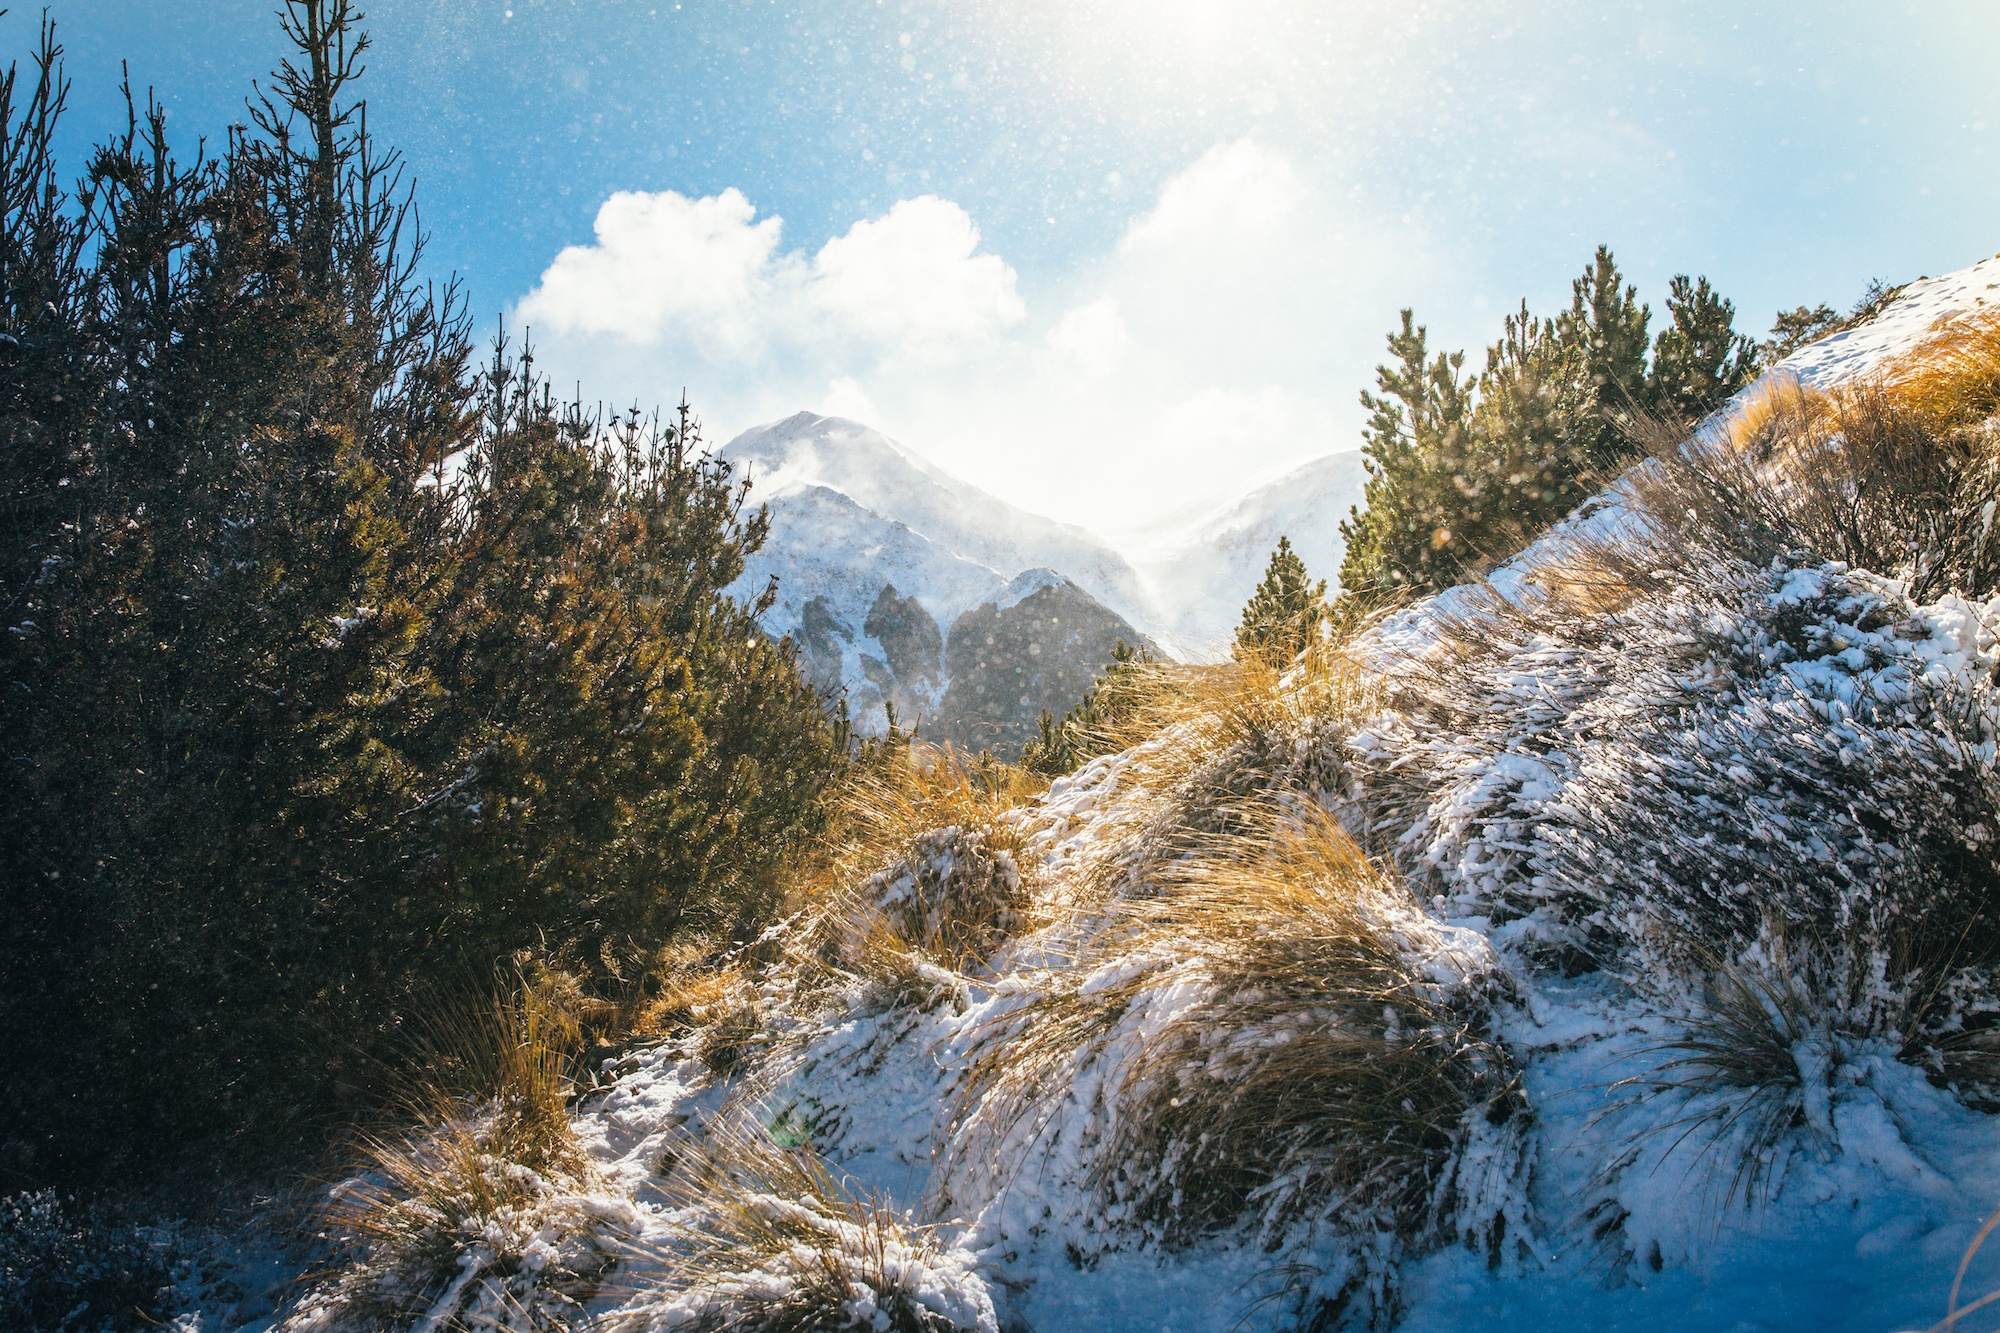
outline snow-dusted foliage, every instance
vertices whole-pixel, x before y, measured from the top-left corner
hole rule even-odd
[[[1409,696],[1352,738],[1358,757],[1391,777],[1388,796],[1359,802],[1374,832],[1394,833],[1399,860],[1460,914],[1484,917],[1530,958],[1557,966],[1616,965],[1642,978],[1703,976],[1721,962],[1784,940],[1842,978],[1824,999],[1849,1009],[1843,1020],[1874,1034],[1936,1039],[1992,1012],[1994,928],[1986,919],[2000,825],[1991,688],[2000,605],[1950,597],[1918,607],[1896,581],[1795,555],[1760,568],[1715,552],[1696,569],[1668,570],[1632,604],[1582,619],[1538,597],[1524,606],[1501,601],[1452,627],[1449,665],[1408,672]]]
[[[980,831],[948,826],[919,835],[903,858],[865,881],[863,891],[899,935],[926,954],[954,963],[981,961],[1021,925],[1022,874],[1010,849],[990,846]]]
[[[884,1204],[856,1197],[842,1187],[809,1149],[780,1147],[754,1124],[747,1134],[723,1121],[660,1166],[667,1179],[663,1206],[631,1249],[631,1276],[647,1279],[603,1321],[614,1333],[723,1333],[867,1330],[871,1333],[1000,1333],[991,1290],[966,1252],[943,1244]]]
[[[1507,1056],[1488,1039],[1492,993],[1507,987],[1482,939],[1429,921],[1393,882],[1376,876],[1339,831],[1310,825],[1232,842],[1242,860],[1190,859],[1102,913],[1065,966],[1018,966],[952,1050],[963,1070],[942,1171],[932,1177],[938,1207],[972,1212],[994,1250],[1060,1238],[1071,1262],[1091,1267],[1120,1250],[1177,1254],[1219,1238],[1271,1256],[1290,1273],[1281,1305],[1302,1318],[1389,1323],[1400,1309],[1396,1267],[1409,1254],[1461,1239],[1500,1263],[1518,1259],[1526,1218],[1518,1187],[1528,1120]],[[1061,1186],[1024,1189],[1024,1178]]]
[[[337,1278],[304,1297],[283,1327],[290,1333],[405,1326],[428,1333],[479,1328],[529,1333],[581,1323],[585,1303],[615,1263],[621,1239],[638,1220],[631,1201],[605,1192],[582,1161],[541,1160],[539,1168],[525,1164],[522,1142],[495,1131],[492,1121],[452,1124],[393,1153],[378,1152],[378,1170],[344,1184],[335,1191],[334,1210],[353,1255]]]

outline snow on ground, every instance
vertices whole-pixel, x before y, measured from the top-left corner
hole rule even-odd
[[[1942,322],[1984,307],[2000,306],[2000,255],[1959,271],[1910,283],[1882,313],[1863,326],[1820,340],[1791,354],[1772,373],[1791,375],[1813,387],[1825,390],[1872,372],[1887,359],[1909,349]]]

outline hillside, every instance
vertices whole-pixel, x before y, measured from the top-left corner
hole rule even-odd
[[[1003,595],[974,608],[954,624],[944,653],[949,686],[938,713],[943,723],[939,738],[964,750],[1016,755],[1037,732],[1038,720],[1044,709],[1058,718],[1087,692],[1121,643],[1157,654],[1159,647],[1068,580],[1050,570],[1031,570],[1012,582]]]

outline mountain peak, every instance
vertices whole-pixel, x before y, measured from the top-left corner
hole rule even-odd
[[[752,501],[772,501],[817,487],[835,491],[867,510],[903,525],[941,549],[991,569],[1007,580],[1027,569],[1056,569],[1117,613],[1146,628],[1158,624],[1158,615],[1139,577],[1124,557],[1091,532],[1021,509],[948,472],[874,428],[843,418],[801,412],[745,431],[720,449],[720,457],[742,468],[752,484]],[[791,541],[784,533],[774,533],[774,542]]]

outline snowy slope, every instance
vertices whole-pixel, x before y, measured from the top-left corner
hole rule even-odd
[[[789,632],[801,625],[804,605],[814,597],[825,597],[840,615],[860,625],[881,587],[892,583],[903,595],[914,597],[946,628],[963,612],[999,594],[1009,581],[996,570],[957,553],[825,486],[810,486],[764,500],[771,509],[772,537],[746,564],[746,572],[733,590],[740,594],[762,589],[772,576],[778,578],[778,595],[764,623],[777,635]]]
[[[1312,576],[1334,582],[1345,547],[1338,526],[1361,501],[1367,477],[1360,450],[1349,450],[1320,457],[1254,489],[1220,510],[1201,515],[1176,514],[1129,535],[1126,546],[1162,613],[1168,635],[1192,654],[1213,655],[1227,644],[1243,606],[1255,587],[1280,536],[1288,537]]]
[[[815,485],[837,491],[884,518],[900,523],[940,548],[1010,578],[1030,568],[1045,567],[1058,570],[1115,611],[1143,627],[1153,622],[1153,609],[1140,579],[1125,558],[1091,533],[1014,507],[947,473],[881,433],[854,421],[802,413],[743,432],[719,452],[753,482],[752,500],[766,502]],[[820,541],[807,529],[780,531],[774,526],[774,543],[792,549]]]
[[[730,592],[747,601],[777,579],[777,596],[763,623],[770,634],[794,636],[814,683],[845,694],[852,718],[864,733],[885,729],[890,705],[905,724],[950,727],[946,707],[949,672],[943,646],[964,614],[996,600],[1001,611],[1051,585],[1068,588],[1073,621],[1110,627],[1067,644],[1068,653],[1022,639],[1021,651],[1034,647],[1034,661],[983,664],[1048,686],[1014,693],[1031,718],[1044,707],[1059,717],[1074,705],[1118,639],[1138,642],[1155,617],[1137,575],[1124,559],[1089,533],[1019,510],[944,472],[878,432],[852,421],[804,413],[746,432],[719,451],[751,484],[751,501],[770,507],[771,533]],[[952,700],[975,697],[962,687]]]
[[[1813,387],[1826,389],[1876,370],[1888,359],[1908,350],[1939,323],[1985,307],[2000,307],[2000,255],[1959,271],[1910,283],[1876,319],[1862,326],[1818,341],[1788,356],[1772,373],[1793,376]]]

